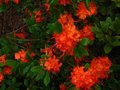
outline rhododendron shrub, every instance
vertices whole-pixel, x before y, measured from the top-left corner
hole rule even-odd
[[[0,0],[0,90],[117,90],[120,88],[119,83],[119,75],[120,67],[119,63],[120,55],[119,51],[120,43],[120,25],[119,4],[114,0]]]

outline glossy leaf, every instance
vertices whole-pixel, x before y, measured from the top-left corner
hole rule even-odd
[[[50,82],[50,77],[48,72],[46,72],[43,82],[44,82],[45,86],[49,86],[48,85]]]

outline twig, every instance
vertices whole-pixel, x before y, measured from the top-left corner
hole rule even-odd
[[[26,26],[26,24],[21,27],[17,29],[12,31],[12,32],[5,34],[7,35],[11,34],[20,30]]]
[[[35,41],[40,41],[42,39],[21,39],[8,37],[6,38],[18,41],[32,41],[30,42]]]

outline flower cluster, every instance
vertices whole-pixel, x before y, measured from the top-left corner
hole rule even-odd
[[[89,25],[88,25],[84,26],[84,27],[81,31],[82,36],[83,34],[82,38],[87,38],[91,40],[94,40],[94,34],[91,30],[91,26]]]
[[[0,63],[4,64],[5,65],[2,69],[0,73],[0,84],[4,79],[4,75],[8,75],[12,74],[11,69],[12,71],[12,66],[6,66],[6,55],[2,55],[1,57],[0,55]]]
[[[66,14],[64,15],[60,15],[60,18],[58,20],[60,24],[61,22],[62,28],[62,32],[60,34],[56,34],[56,33],[53,35],[55,39],[56,43],[56,48],[57,48],[61,51],[66,53],[71,52],[72,52],[72,51],[76,44],[76,42],[78,42],[81,35],[80,34],[78,30],[77,31],[75,24],[74,26],[74,21],[70,14]]]
[[[59,59],[57,59],[54,55],[53,57],[49,57],[44,64],[45,70],[50,71],[53,73],[55,73],[59,71],[60,71],[60,66],[61,68],[62,63],[59,63]]]
[[[42,21],[42,12],[40,11],[36,11],[34,12],[35,16],[35,20],[37,24],[38,23]]]
[[[64,5],[69,4],[70,4],[70,0],[59,0],[59,4],[62,5],[66,6]]]
[[[1,63],[5,64],[6,62],[6,55],[2,55],[1,57],[0,55],[0,63]]]
[[[99,58],[94,58],[91,63],[90,66],[90,67],[86,72],[84,69],[85,67],[84,66],[78,67],[80,66],[76,66],[73,70],[71,74],[71,78],[72,80],[71,79],[72,83],[77,87],[75,88],[80,88],[85,90],[89,90],[94,84],[98,83],[100,79],[108,78],[107,77],[107,73],[109,70],[111,66],[111,63],[108,57],[97,57]]]
[[[63,14],[65,15],[60,15],[60,19],[59,17],[58,21],[62,26],[62,32],[59,34],[53,34],[54,39],[55,37],[56,44],[56,48],[58,48],[61,52],[68,53],[72,55],[73,54],[73,50],[77,43],[78,42],[83,38],[86,38],[84,37],[91,39],[89,40],[94,40],[94,35],[90,28],[92,28],[88,25],[84,26],[85,27],[81,30],[77,30],[76,26],[74,24],[74,20],[71,15],[72,14]]]
[[[12,74],[11,69],[12,71],[12,66],[4,66],[3,71],[3,72],[5,75],[9,75]]]
[[[26,50],[25,52],[22,48],[20,51],[15,53],[15,59],[20,60],[20,62],[28,62],[28,59],[26,57]]]
[[[77,8],[76,14],[80,19],[84,19],[88,16],[95,15],[97,13],[96,9],[97,11],[96,5],[92,2],[90,2],[89,9],[90,10],[87,9],[84,2],[80,2],[78,5],[78,10]]]
[[[50,72],[55,73],[59,71],[60,71],[60,66],[61,68],[62,63],[59,62],[59,58],[58,60],[54,54],[53,54],[51,46],[50,48],[46,48],[41,50],[41,52],[45,52],[48,56],[49,54],[49,58],[44,58],[44,60],[40,59],[40,64],[41,64],[46,68],[44,69]]]

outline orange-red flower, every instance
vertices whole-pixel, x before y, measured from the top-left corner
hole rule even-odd
[[[61,68],[62,63],[59,62],[59,58],[58,60],[54,55],[53,57],[49,57],[44,64],[45,70],[49,71],[50,72],[55,73],[59,71],[60,71],[60,66]]]
[[[75,46],[82,36],[82,34],[77,30],[75,24],[74,26],[74,21],[71,15],[72,14],[63,14],[65,15],[60,15],[60,19],[59,17],[58,21],[62,26],[62,32],[59,34],[54,33],[53,36],[55,38],[56,44],[56,48],[57,48],[62,52],[67,53],[71,54],[69,53],[73,54],[73,50]]]
[[[50,10],[50,4],[46,3],[44,4],[47,12],[48,11]]]
[[[4,0],[5,4],[9,4],[9,0]]]
[[[0,63],[1,63],[5,64],[6,62],[6,55],[2,55],[1,57],[0,55]]]
[[[66,90],[67,88],[64,84],[60,84],[60,86],[59,84],[60,90]]]
[[[99,58],[94,58],[91,63],[90,66],[90,68],[86,71],[85,71],[83,66],[79,67],[79,66],[74,67],[73,71],[71,73],[71,82],[77,87],[75,88],[79,88],[83,90],[89,90],[94,84],[98,83],[100,79],[102,79],[107,78],[108,74],[108,72],[111,66],[111,62],[108,57],[97,57]]]
[[[35,20],[37,24],[38,23],[42,21],[42,12],[40,11],[36,11],[34,12],[35,16]]]
[[[4,79],[4,77],[2,73],[0,71],[0,81],[1,83]]]
[[[100,78],[107,78],[108,76],[106,72],[110,70],[109,69],[111,66],[111,62],[108,57],[97,57],[99,58],[94,58],[91,63],[90,66],[92,68],[89,68],[93,70],[98,73],[95,73],[99,75],[96,75]]]
[[[59,0],[59,4],[66,6],[64,5],[69,4],[70,4],[70,0]]]
[[[12,1],[16,4],[20,4],[19,3],[20,0],[14,0]]]
[[[25,52],[22,48],[19,52],[15,53],[15,59],[20,60],[22,62],[28,62],[28,59],[26,57],[26,50]]]
[[[21,32],[22,33],[14,33],[14,37],[15,36],[19,38],[24,39],[26,37],[25,33]]]
[[[80,19],[84,19],[88,16],[94,15],[98,12],[96,11],[97,9],[96,5],[92,2],[90,2],[89,8],[90,10],[87,9],[84,3],[85,2],[80,2],[78,5],[78,10],[77,8],[76,14]]]
[[[12,71],[12,66],[6,66],[3,68],[3,72],[5,75],[9,75],[12,74],[11,69]]]
[[[91,40],[94,40],[94,34],[91,30],[91,26],[87,25],[85,26],[83,27],[85,28],[83,28],[81,33],[83,34],[83,38],[87,38]]]

